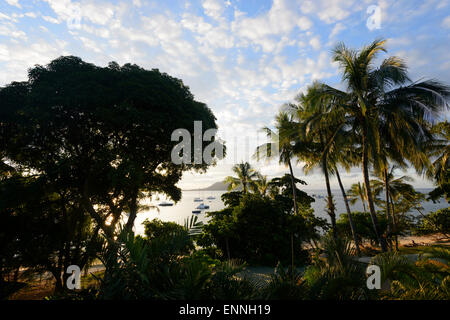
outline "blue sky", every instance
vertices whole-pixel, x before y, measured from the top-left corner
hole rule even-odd
[[[76,55],[87,61],[103,66],[112,60],[122,64],[130,62],[149,69],[157,68],[183,80],[198,100],[206,102],[216,115],[221,137],[227,141],[228,157],[205,175],[186,174],[179,185],[185,188],[208,185],[228,175],[232,164],[241,160],[250,160],[255,146],[261,142],[262,136],[258,129],[272,123],[275,114],[283,103],[290,101],[312,81],[318,79],[334,86],[342,87],[338,71],[330,58],[330,51],[339,40],[357,49],[379,37],[388,39],[388,55],[396,55],[406,59],[412,79],[435,78],[450,84],[450,0],[412,0],[390,1],[325,0],[307,1],[285,0],[221,0],[157,1],[135,0],[131,1],[63,0],[0,0],[0,86],[15,80],[25,80],[28,68],[36,64],[44,64],[61,55]],[[272,176],[284,173],[287,169],[274,163],[255,163],[263,173]],[[317,172],[305,178],[311,188],[323,188],[323,177]],[[379,28],[369,28],[368,22],[374,11],[367,11],[374,4],[380,14]],[[355,168],[342,179],[347,186],[361,178],[360,170]],[[410,173],[416,179],[415,186],[427,187],[432,185]],[[303,176],[299,163],[295,170],[298,175]]]

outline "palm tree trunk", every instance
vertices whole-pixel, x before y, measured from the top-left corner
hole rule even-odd
[[[322,162],[322,169],[324,173],[325,177],[326,186],[327,192],[328,198],[327,196],[328,204],[328,213],[330,217],[331,220],[333,236],[335,240],[338,238],[337,234],[336,221],[335,210],[330,185],[328,169],[327,164],[327,153],[325,149],[326,148],[321,148],[324,149],[324,153],[321,160]],[[323,137],[324,136],[320,135],[320,143],[322,147],[324,146]]]
[[[366,204],[365,206],[366,201],[365,201],[364,197],[361,197],[361,199],[363,206],[363,211],[366,212]]]
[[[395,239],[395,243],[396,251],[399,251],[398,242],[397,227],[395,215],[395,208],[393,200],[391,194],[389,194],[392,211],[392,216],[393,226],[395,234],[394,239]]]
[[[380,235],[378,221],[375,210],[373,198],[370,185],[368,165],[368,153],[367,144],[366,131],[363,127],[362,145],[363,151],[362,163],[363,167],[363,174],[368,204],[372,222],[373,223],[374,231],[380,245],[382,252],[387,252],[387,249],[385,239]]]
[[[389,189],[387,165],[386,165],[383,172],[383,176],[385,191],[386,212],[387,226],[387,235],[388,239],[392,239],[391,238],[392,232],[394,228],[393,227],[394,223],[390,213]],[[392,248],[392,244],[391,240],[389,240],[391,248]],[[390,222],[392,223],[392,228],[390,223]]]
[[[339,174],[338,169],[339,168],[335,167],[336,175],[340,188],[342,193],[346,208],[352,233],[353,238],[357,252],[358,256],[360,254],[360,250],[358,242],[355,228],[352,219],[351,212],[347,197]]]
[[[296,193],[296,189],[292,166],[291,163],[290,158],[288,161],[288,164],[290,172],[291,180],[291,184],[293,192],[293,197],[294,213],[297,214],[298,214],[297,201]]]
[[[329,176],[326,159],[325,155],[322,160],[322,167],[324,172],[325,178],[328,197],[328,215],[329,213],[331,219],[332,229],[334,239],[337,239],[336,218],[335,214],[335,210],[332,195],[330,185]]]
[[[295,182],[294,178],[293,171],[290,159],[288,159],[288,164],[290,172],[291,180],[291,184],[293,192],[293,196],[294,214],[297,215],[298,213],[297,202],[296,193],[296,189]],[[292,272],[294,268],[294,249],[293,236],[293,232],[291,232],[291,262]]]

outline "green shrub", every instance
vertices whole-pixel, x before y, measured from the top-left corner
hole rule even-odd
[[[369,241],[372,243],[377,243],[378,241],[377,237],[374,231],[372,220],[369,212],[359,212],[355,211],[357,212],[352,212],[352,218],[359,241]],[[352,238],[351,228],[350,227],[347,213],[345,213],[340,215],[338,220],[336,222],[337,229],[339,234],[347,238]],[[377,215],[379,226],[379,232],[382,234],[386,233],[387,225],[386,217],[384,213],[379,212]]]
[[[220,211],[210,213],[211,219],[208,224],[203,227],[203,232],[197,240],[197,244],[206,247],[216,246],[223,254],[222,258],[231,258],[244,259],[250,263],[274,266],[280,260],[285,264],[290,264],[291,256],[291,232],[293,236],[295,253],[295,265],[307,264],[309,255],[301,247],[303,242],[317,236],[317,227],[321,221],[312,215],[303,214],[293,215],[289,209],[278,201],[253,194],[243,195],[238,206],[226,208]]]
[[[435,233],[441,233],[447,237],[450,237],[450,208],[444,208],[428,214],[424,217],[419,217],[418,222],[414,229],[414,233],[418,235],[423,235]]]

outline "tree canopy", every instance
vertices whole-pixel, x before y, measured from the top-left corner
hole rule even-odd
[[[111,63],[106,67],[98,67],[71,55],[54,60],[45,66],[38,65],[28,71],[28,81],[14,82],[0,89],[0,132],[2,163],[10,164],[27,173],[45,177],[57,189],[68,188],[76,193],[81,204],[108,237],[112,237],[123,213],[128,213],[127,227],[131,229],[139,208],[138,204],[141,197],[155,192],[164,193],[177,202],[181,197],[181,191],[176,185],[185,170],[206,170],[209,164],[174,164],[171,160],[171,151],[176,142],[170,140],[173,130],[183,128],[193,132],[194,120],[202,121],[202,131],[217,128],[214,115],[206,105],[195,100],[188,87],[181,81],[157,70],[146,70],[136,65]]]

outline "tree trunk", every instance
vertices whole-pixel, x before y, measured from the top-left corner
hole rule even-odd
[[[380,245],[382,252],[387,252],[387,249],[385,239],[380,235],[379,228],[378,220],[376,214],[375,208],[370,185],[368,165],[368,160],[367,139],[365,133],[366,129],[363,127],[362,145],[363,151],[363,157],[362,161],[363,169],[363,174],[368,204],[372,222],[373,223],[374,231]]]
[[[388,176],[387,167],[385,166],[383,173],[385,189],[386,214],[387,224],[387,235],[388,239],[392,239],[391,238],[394,224],[390,211],[389,190]],[[392,242],[389,240],[391,248],[392,248]],[[390,223],[390,222],[392,223],[392,228]]]
[[[134,222],[137,215],[137,207],[138,207],[137,203],[138,199],[137,200],[138,195],[138,191],[139,190],[135,189],[131,197],[129,209],[130,209],[130,214],[128,218],[127,222],[124,228],[130,232],[131,232],[134,225]]]
[[[356,250],[358,255],[360,254],[360,250],[357,237],[356,231],[353,223],[352,218],[351,212],[347,197],[338,171],[338,167],[335,168],[336,172],[336,176],[342,193],[346,208],[352,233],[353,238],[355,245]]]
[[[366,202],[363,196],[361,196],[361,199],[363,207],[364,212],[366,212],[366,205],[365,204]]]
[[[296,187],[294,178],[293,171],[290,159],[288,160],[289,170],[290,168],[291,181],[293,196],[294,213],[297,214],[298,214],[297,202],[296,191]]]
[[[62,292],[64,288],[64,284],[62,281],[60,272],[55,268],[51,270],[50,271],[53,276],[55,280],[55,288],[54,292],[57,293]]]
[[[395,234],[394,239],[395,239],[395,243],[396,251],[399,251],[398,243],[397,226],[395,215],[395,208],[393,200],[391,194],[389,194],[392,211],[392,216],[393,226]]]
[[[337,236],[336,221],[335,210],[330,185],[329,176],[326,159],[325,155],[322,160],[322,167],[324,172],[328,197],[328,214],[330,215],[332,227],[333,236],[336,240],[338,238]]]
[[[294,214],[297,215],[298,213],[297,202],[296,191],[296,187],[294,178],[293,171],[290,159],[288,159],[288,164],[290,172],[291,179],[291,183],[293,195]],[[293,232],[291,232],[291,266],[293,271],[294,265],[294,249],[293,236]]]
[[[229,241],[227,236],[225,240],[226,244],[226,247],[228,260],[232,259],[230,257]]]

